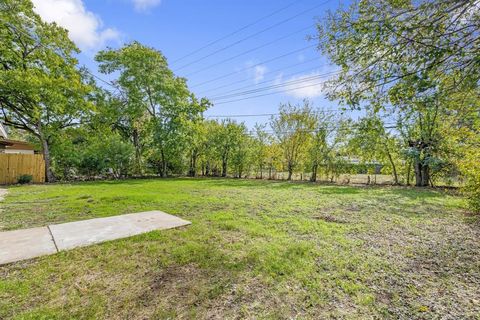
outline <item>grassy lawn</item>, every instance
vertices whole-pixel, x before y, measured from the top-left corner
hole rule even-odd
[[[279,182],[211,179],[205,180],[178,179],[174,180],[139,180],[11,187],[5,200],[0,203],[0,229],[7,230],[157,209],[194,222],[191,226],[174,230],[159,231],[0,267],[0,318],[37,319],[75,319],[253,318],[419,318],[480,319],[480,222],[464,213],[462,198],[439,191],[386,187],[349,187]]]

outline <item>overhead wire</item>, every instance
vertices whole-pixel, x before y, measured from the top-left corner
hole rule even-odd
[[[268,42],[256,47],[247,50],[228,58],[222,60],[210,65],[190,73],[186,75],[186,77],[190,77],[191,76],[207,70],[209,70],[219,65],[233,60],[237,58],[256,51],[269,46],[280,41],[288,38],[292,36],[300,33],[311,28],[311,27],[315,25],[309,25],[286,35],[280,37]]]
[[[216,54],[231,48],[232,47],[247,40],[257,36],[270,30],[276,27],[286,23],[317,8],[322,6],[333,0],[326,0],[321,3],[314,6],[306,10],[304,10],[288,18],[274,24],[268,27],[256,32],[255,33],[236,41],[228,45],[214,51],[213,52],[199,58],[176,69],[177,72],[185,68],[194,64],[202,61]]]
[[[197,84],[192,85],[191,87],[199,87],[209,83],[214,82],[245,71],[270,62],[275,61],[294,54],[304,51],[311,48],[315,47],[317,45],[313,44],[315,45],[310,45],[300,48],[272,58],[265,60],[254,65],[243,68],[217,77]]]
[[[239,28],[228,34],[208,43],[200,48],[196,49],[185,55],[171,62],[176,63],[201,51],[228,38],[241,32],[242,31],[247,29],[285,10],[297,4],[303,0],[296,0],[283,7],[272,12],[250,23]]]
[[[316,58],[305,60],[295,64],[280,68],[270,71],[264,73],[263,76],[275,73],[276,72],[282,71],[305,64],[309,63],[313,61],[318,61],[318,57],[314,57]],[[208,92],[215,91],[241,83],[242,83],[248,80],[245,79],[240,79],[242,80],[237,80],[233,82],[231,82],[221,86],[218,86],[212,89],[203,90],[198,92],[198,96]],[[307,71],[311,69],[310,67]],[[286,75],[286,76],[290,76],[291,74],[290,75]],[[323,66],[318,66],[321,67]]]
[[[310,76],[288,81],[268,86],[241,92],[234,93],[221,96],[212,97],[212,100],[220,100],[237,97],[238,96],[242,96],[260,92],[278,88],[287,87],[296,84],[300,84],[307,81],[311,81],[321,79],[333,75],[338,74],[339,71],[334,71],[326,73]]]
[[[220,105],[225,104],[242,101],[260,97],[272,95],[281,93],[284,91],[274,91],[276,92],[272,92],[248,97],[231,100],[227,101],[223,101],[216,103],[214,101],[214,105]],[[324,82],[318,82],[320,83],[316,83],[304,86],[289,88],[289,90],[295,90],[307,88],[317,86],[322,84]]]

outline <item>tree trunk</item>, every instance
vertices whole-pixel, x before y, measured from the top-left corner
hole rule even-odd
[[[315,164],[313,164],[312,169],[312,174],[310,178],[311,183],[312,182],[316,182],[317,178],[317,172],[318,166],[315,162]]]
[[[43,150],[43,154],[45,163],[45,174],[46,182],[55,182],[55,177],[52,170],[51,165],[51,161],[49,149],[49,144],[47,140],[42,135],[40,138]]]
[[[430,175],[429,166],[422,163],[420,159],[415,159],[414,167],[416,184],[417,187],[425,187],[429,185]]]
[[[387,147],[387,154],[390,164],[391,164],[394,178],[394,184],[397,185],[399,184],[397,171],[396,168],[395,164],[391,155]]]
[[[137,130],[135,129],[132,134],[133,142],[135,150],[135,173],[140,174],[141,174],[141,153],[140,140],[139,135]]]
[[[287,180],[289,180],[289,182],[292,178],[293,170],[293,166],[289,161],[288,166],[288,176]]]
[[[408,161],[407,174],[407,180],[406,182],[407,186],[410,186],[410,177],[411,171],[412,161],[410,160]]]
[[[161,151],[161,156],[160,171],[160,175],[162,178],[166,177],[167,171],[167,167],[166,160],[164,155],[164,151],[162,149]]]
[[[421,174],[422,172],[422,180],[421,182],[422,186],[429,186],[430,180],[430,173],[429,166],[427,165],[422,165],[422,169]]]
[[[195,177],[196,175],[196,166],[197,156],[198,156],[196,151],[193,151],[191,154],[190,162],[189,175],[191,177]]]
[[[222,160],[222,172],[221,176],[224,177],[228,176],[227,175],[227,160],[228,159],[224,158]]]

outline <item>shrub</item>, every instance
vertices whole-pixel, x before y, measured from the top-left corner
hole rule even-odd
[[[468,200],[469,207],[472,211],[476,213],[480,213],[480,170],[478,166],[480,162],[480,148],[478,149],[474,149],[473,152],[468,153],[462,158],[461,165],[462,170],[463,168],[463,173],[467,180],[466,187],[465,185],[464,191]]]
[[[469,204],[470,209],[474,212],[476,213],[480,213],[480,179],[477,178],[476,180],[472,179],[469,180],[465,189],[466,193],[467,193],[467,197]]]
[[[32,175],[24,174],[25,175],[21,175],[18,179],[18,183],[21,184],[27,184],[31,182],[32,182],[33,178],[33,176]]]

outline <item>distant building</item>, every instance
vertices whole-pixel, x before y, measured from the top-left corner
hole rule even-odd
[[[344,156],[346,157],[342,157],[345,162],[355,165],[360,165],[373,166],[375,170],[375,174],[380,174],[382,169],[384,165],[374,160],[370,162],[363,162],[359,160],[361,159],[349,157]]]
[[[12,140],[8,139],[8,135],[6,130],[0,122],[0,153],[15,154],[35,154],[35,148],[32,144],[22,141]]]

